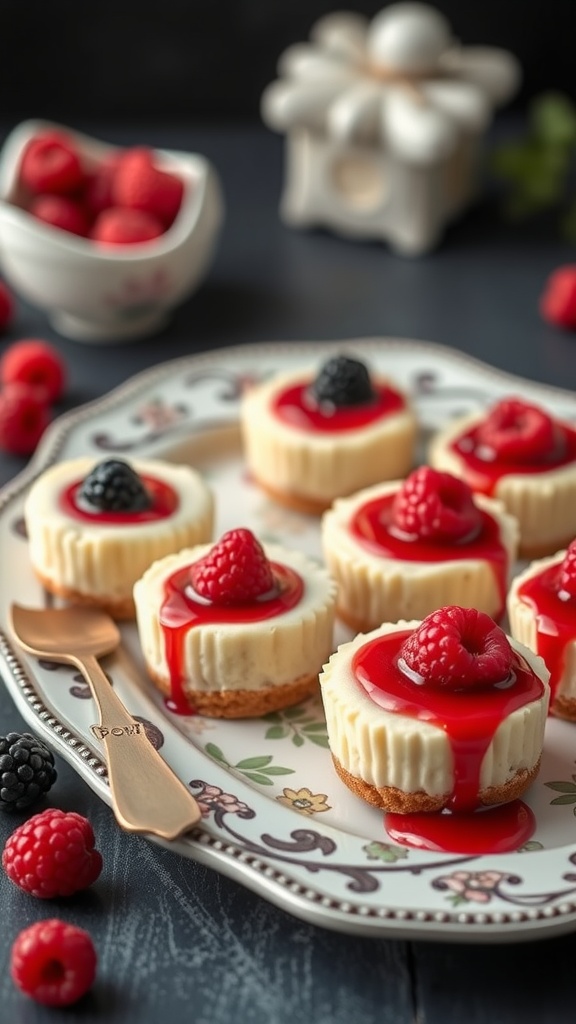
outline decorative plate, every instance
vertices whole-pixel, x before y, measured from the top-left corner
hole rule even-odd
[[[541,771],[527,798],[538,823],[533,839],[517,852],[491,856],[467,856],[425,852],[395,845],[384,830],[383,815],[354,796],[339,780],[332,767],[319,698],[261,719],[231,722],[173,715],[146,677],[134,625],[123,627],[124,650],[104,661],[115,688],[132,713],[144,722],[151,740],[200,801],[202,824],[171,848],[233,878],[298,917],[339,931],[384,937],[497,942],[536,938],[576,929],[576,725],[549,719]],[[391,375],[411,395],[421,421],[423,438],[450,418],[486,406],[502,395],[520,392],[567,419],[576,420],[576,395],[510,376],[441,346],[399,339],[366,339],[345,341],[244,346],[189,357],[151,368],[105,397],[60,418],[51,426],[29,467],[0,492],[0,556],[3,584],[0,594],[0,666],[7,687],[26,722],[109,804],[110,798],[102,747],[91,730],[96,714],[82,677],[72,668],[26,656],[10,637],[7,612],[12,601],[39,607],[48,600],[28,565],[22,503],[33,480],[48,464],[82,454],[162,457],[191,462],[204,472],[217,497],[216,536],[235,525],[250,526],[262,539],[280,541],[320,558],[318,521],[277,507],[245,478],[237,427],[238,398],[247,382],[285,368],[316,367],[334,351],[352,352]],[[338,627],[337,642],[350,635]]]

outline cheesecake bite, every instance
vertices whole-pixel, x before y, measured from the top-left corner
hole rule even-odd
[[[377,485],[336,501],[322,517],[321,536],[325,563],[338,584],[337,614],[352,630],[366,632],[385,622],[395,622],[401,619],[421,619],[439,607],[450,603],[474,607],[498,620],[504,611],[509,570],[516,556],[518,537],[517,522],[497,500],[474,494],[466,483],[455,476],[424,466],[412,472],[405,481],[396,481]]]
[[[567,548],[548,558],[535,560],[513,580],[508,596],[507,605],[512,635],[544,659],[550,674],[551,699],[550,710],[553,715],[576,722],[576,539]]]
[[[569,543],[576,532],[576,431],[572,425],[554,417],[543,409],[520,398],[508,397],[498,402],[487,412],[476,413],[458,420],[439,432],[432,441],[429,452],[429,462],[433,467],[450,472],[465,479],[475,491],[500,499],[508,511],[518,519],[520,533],[520,555],[527,558],[536,558],[553,553]]]
[[[135,584],[134,595],[140,641],[149,676],[166,697],[168,708],[178,713],[227,718],[255,717],[300,702],[317,689],[319,672],[333,648],[333,633],[336,586],[325,570],[299,552],[273,544],[261,544],[249,529],[228,530],[215,545],[202,545],[173,554],[154,563]]]
[[[362,361],[341,355],[327,360],[316,373],[296,372],[280,374],[247,390],[241,404],[241,427],[245,457],[250,474],[256,483],[273,498],[288,507],[310,514],[320,514],[339,496],[347,495],[370,484],[403,476],[412,468],[417,428],[416,417],[405,395],[388,379],[371,373]]]
[[[489,616],[470,608],[447,605],[420,621],[388,623],[339,647],[324,668],[320,680],[332,758],[339,777],[358,796],[383,810],[404,814],[445,810],[467,814],[483,807],[514,801],[530,786],[539,769],[549,697],[548,672],[542,660],[517,641],[511,640]]]
[[[213,495],[200,475],[191,467],[158,460],[136,460],[108,459],[101,461],[84,457],[57,463],[45,470],[32,485],[25,500],[24,513],[31,562],[35,573],[48,591],[69,601],[101,607],[118,619],[134,618],[133,585],[154,560],[183,547],[209,540],[212,536],[214,507]]]

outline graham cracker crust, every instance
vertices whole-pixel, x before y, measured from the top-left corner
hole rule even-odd
[[[279,710],[299,703],[315,693],[318,687],[318,674],[303,677],[290,683],[274,686],[266,686],[256,690],[224,690],[217,692],[209,692],[186,688],[185,694],[191,712],[208,717],[232,719],[261,717],[273,711]],[[166,696],[170,696],[171,690],[170,681],[147,666],[148,675],[160,691]]]
[[[96,595],[90,595],[61,585],[34,569],[36,575],[44,587],[46,591],[69,602],[74,604],[98,608],[106,612],[117,621],[127,621],[135,618],[135,607],[132,595],[114,600],[107,597],[100,597]]]
[[[395,787],[377,787],[353,775],[345,769],[338,759],[332,755],[335,770],[345,785],[361,799],[383,810],[395,813],[414,813],[439,811],[448,805],[451,793],[447,793],[437,797],[431,796],[422,791],[411,793],[407,793]],[[521,769],[507,782],[501,786],[487,788],[479,793],[478,805],[487,806],[510,802],[520,797],[536,778],[540,768],[540,759],[532,769]]]

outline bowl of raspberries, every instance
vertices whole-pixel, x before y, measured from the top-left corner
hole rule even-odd
[[[9,134],[0,153],[0,245],[2,274],[10,285],[26,300],[45,311],[57,332],[79,341],[110,342],[134,339],[159,331],[172,309],[191,296],[207,273],[214,254],[223,217],[223,200],[217,173],[208,160],[199,154],[137,146],[114,146],[58,124],[42,120],[26,120]]]

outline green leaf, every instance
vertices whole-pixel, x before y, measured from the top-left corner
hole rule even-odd
[[[245,775],[247,779],[251,781],[260,785],[264,785],[268,786],[273,785],[273,781],[269,778],[264,775],[258,773],[254,773],[246,772]]]
[[[315,722],[308,725],[304,725],[301,730],[306,733],[315,732],[319,732],[321,731],[326,732],[326,722]]]
[[[213,743],[208,743],[205,748],[205,752],[210,756],[224,764],[227,765],[229,764],[220,748]]]
[[[272,755],[263,755],[245,759],[237,763],[234,767],[241,770],[248,769],[262,769],[272,761]]]
[[[557,781],[553,782],[546,782],[545,786],[555,791],[564,793],[568,793],[576,795],[576,784],[572,782],[562,781]]]
[[[267,731],[265,735],[265,739],[281,739],[285,737],[289,734],[289,729],[282,725],[272,725]]]
[[[267,775],[285,775],[294,773],[293,769],[270,765],[269,767],[264,767],[260,770]]]
[[[293,735],[292,740],[293,744],[297,747],[300,747],[304,745],[304,738],[300,735],[296,733],[296,734]]]
[[[305,707],[298,705],[297,706],[285,709],[283,713],[285,718],[289,720],[296,720],[306,716],[307,713]]]
[[[550,145],[561,146],[570,146],[576,144],[576,110],[568,96],[558,92],[546,92],[535,98],[530,109],[530,122],[535,136]]]
[[[328,748],[328,737],[325,735],[320,735],[316,736],[312,735],[308,737],[310,741],[314,744],[323,748]]]
[[[551,801],[551,805],[561,805],[576,804],[576,794],[567,794],[555,798]]]
[[[263,716],[263,721],[276,722],[281,722],[282,717],[279,712],[273,711]]]

